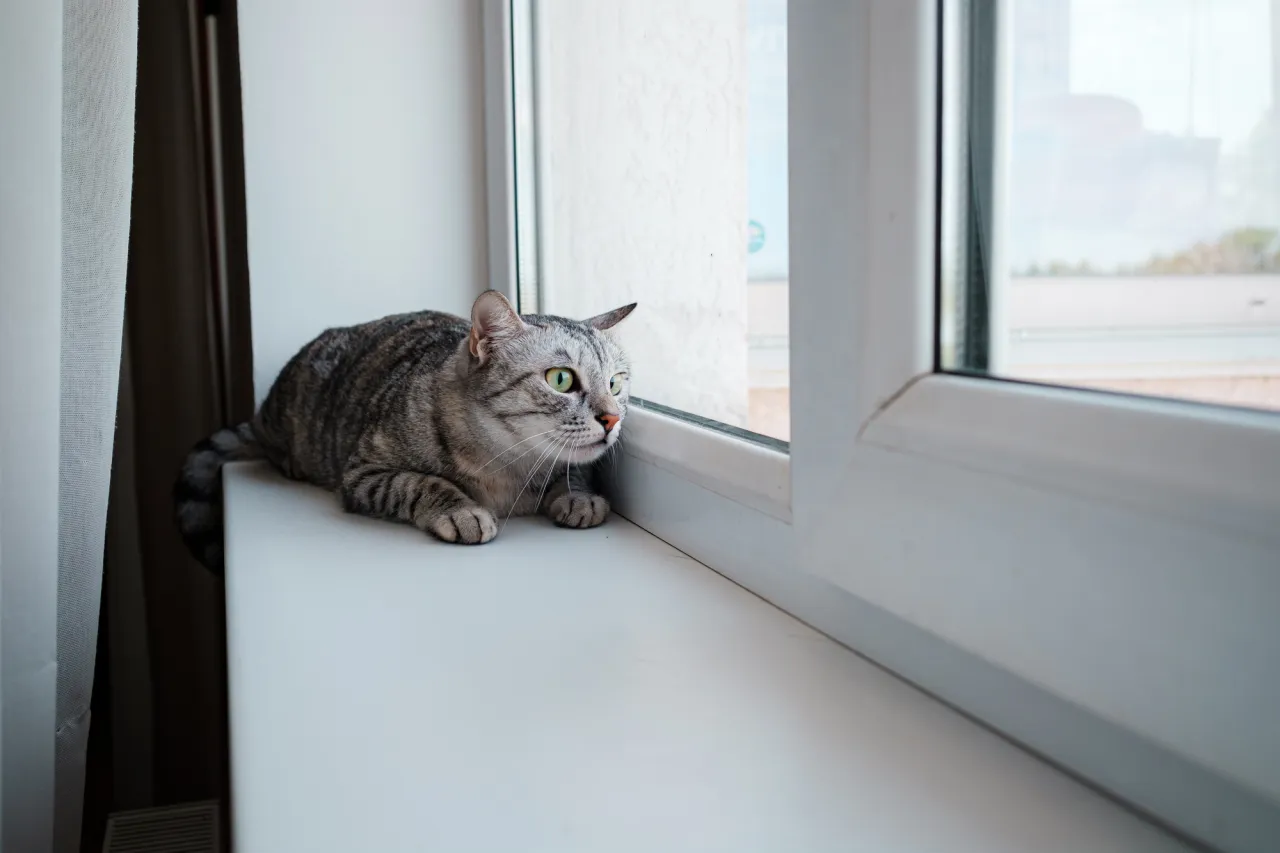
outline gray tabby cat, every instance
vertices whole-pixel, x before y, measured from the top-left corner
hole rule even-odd
[[[631,313],[634,304],[580,322],[552,316],[519,315],[501,294],[490,290],[475,300],[471,320],[431,311],[397,315],[361,325],[327,330],[301,349],[282,371],[252,422],[218,432],[191,450],[175,488],[175,508],[180,532],[194,556],[213,571],[222,571],[221,468],[228,461],[265,457],[286,476],[337,491],[347,512],[406,522],[446,542],[480,544],[495,538],[501,518],[540,512],[564,527],[585,528],[602,524],[610,508],[595,491],[591,465],[617,444],[627,409],[630,366],[624,350],[605,332]]]

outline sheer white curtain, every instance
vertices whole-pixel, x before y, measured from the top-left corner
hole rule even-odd
[[[116,406],[128,241],[136,68],[137,0],[5,0],[0,5],[0,769],[0,848],[19,851],[77,851],[101,586],[104,531]]]
[[[129,236],[137,56],[138,0],[63,0],[61,388],[57,637],[57,684],[55,850],[69,852],[79,849],[81,809],[102,581],[105,527],[117,402]]]

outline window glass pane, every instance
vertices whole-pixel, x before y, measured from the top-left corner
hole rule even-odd
[[[513,19],[519,274],[521,309],[583,318],[636,300],[641,307],[616,330],[634,361],[633,399],[781,441],[789,439],[786,0],[667,0],[619,3],[596,0],[515,0]]]
[[[1028,380],[1280,410],[1280,0],[971,0],[944,4],[944,44],[942,312],[940,359],[944,368]]]

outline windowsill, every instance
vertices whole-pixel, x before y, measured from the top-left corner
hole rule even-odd
[[[226,468],[227,594],[235,849],[243,853],[283,850],[634,851],[944,851],[950,853],[1185,850],[1171,837],[893,677],[619,517],[592,531],[565,531],[537,519],[513,520],[493,543],[473,549],[436,543],[413,529],[344,515],[331,495],[282,480],[261,465]]]

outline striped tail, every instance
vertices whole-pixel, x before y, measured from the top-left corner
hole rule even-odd
[[[215,574],[221,575],[223,571],[223,541],[222,468],[228,462],[260,458],[264,455],[250,423],[246,422],[234,428],[222,429],[195,445],[186,459],[173,490],[175,519],[183,540],[194,558]]]

